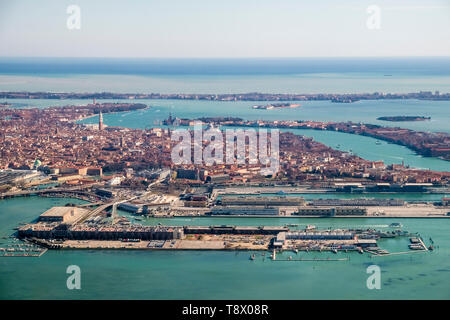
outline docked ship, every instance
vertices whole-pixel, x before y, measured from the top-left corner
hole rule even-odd
[[[303,106],[299,104],[283,103],[276,103],[278,104],[260,105],[255,105],[251,108],[256,109],[270,110],[274,109],[293,108],[299,107]]]

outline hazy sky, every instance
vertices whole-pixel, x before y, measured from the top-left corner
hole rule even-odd
[[[97,0],[0,0],[0,56],[131,57],[266,57],[385,56],[450,56],[450,0],[406,0],[402,1],[362,0],[348,1],[326,0],[216,0],[131,0],[127,1]],[[69,30],[65,24],[69,16],[66,12],[68,5],[78,5],[81,10],[81,29]],[[366,24],[370,15],[366,9],[371,5],[377,5],[381,10],[380,29],[369,29]]]

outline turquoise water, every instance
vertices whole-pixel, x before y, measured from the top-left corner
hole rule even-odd
[[[190,251],[181,252],[133,251],[50,251],[39,258],[0,258],[0,299],[220,299],[444,299],[450,298],[450,241],[447,237],[450,219],[333,219],[227,218],[180,218],[176,219],[154,219],[149,222],[176,225],[199,224],[281,225],[287,223],[313,224],[320,228],[335,227],[374,227],[385,230],[392,221],[403,223],[405,231],[420,232],[426,241],[431,236],[439,248],[432,253],[417,253],[408,255],[372,258],[354,253],[324,254],[312,253],[299,253],[298,257],[310,258],[315,257],[327,258],[350,257],[350,261],[322,262],[287,262],[264,259],[258,252],[255,261],[249,261],[249,252],[212,252]],[[20,221],[32,221],[47,208],[77,200],[38,198],[37,197],[0,200],[0,236],[9,235]],[[367,290],[366,285],[366,267],[376,263],[381,269],[381,290]],[[66,285],[66,267],[74,264],[81,268],[81,290],[67,290]],[[404,251],[408,243],[407,239],[380,240],[380,247],[393,251]],[[296,254],[285,252],[284,258]]]
[[[135,101],[151,105],[151,109],[135,111],[125,114],[115,114],[105,115],[112,126],[124,126],[125,117],[133,120],[126,124],[133,128],[143,128],[147,126],[153,126],[155,122],[167,119],[170,112],[176,117],[193,119],[204,116],[233,116],[251,120],[303,120],[344,122],[351,121],[406,128],[419,131],[444,132],[450,133],[450,101],[395,100],[376,100],[360,101],[348,104],[334,103],[327,101],[292,101],[303,105],[299,108],[263,110],[252,109],[253,105],[271,103],[267,101],[235,101],[231,102],[213,101],[179,100],[141,99]],[[7,101],[14,107],[22,108],[27,107],[42,107],[72,105],[86,105],[91,100],[75,99],[60,100],[52,99],[12,99]],[[420,115],[432,117],[430,121],[407,122],[394,122],[375,120],[381,116],[388,116],[391,115]],[[122,102],[125,100],[97,99],[97,102]],[[86,122],[93,123],[96,119],[92,119]]]

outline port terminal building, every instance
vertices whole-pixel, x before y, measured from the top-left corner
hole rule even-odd
[[[362,216],[367,215],[367,208],[355,207],[325,207],[319,206],[321,207],[303,207],[299,208],[297,212],[294,213],[294,215],[315,216],[331,216],[329,217],[338,216]]]
[[[183,238],[184,234],[183,227],[155,226],[129,226],[125,227],[119,226],[95,226],[81,225],[71,226],[64,224],[47,224],[39,223],[24,226],[19,229],[18,234],[20,238],[26,238],[55,239],[80,240],[114,240],[129,239],[152,240],[170,240]]]
[[[184,234],[231,234],[270,235],[276,235],[282,232],[287,232],[289,229],[286,227],[279,227],[261,226],[257,227],[249,226],[233,226],[224,225],[220,226],[184,226]]]
[[[75,207],[53,207],[46,211],[39,217],[38,221],[43,222],[51,222],[68,223],[72,223],[76,221],[80,218],[89,213],[89,210]]]
[[[222,196],[218,201],[218,203],[224,206],[272,206],[270,207],[279,206],[302,206],[306,203],[303,197],[295,196]]]
[[[210,215],[246,215],[255,216],[259,215],[266,216],[277,216],[280,212],[279,208],[274,207],[256,206],[215,206],[211,208]]]

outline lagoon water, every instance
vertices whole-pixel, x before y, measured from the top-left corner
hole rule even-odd
[[[250,107],[255,104],[268,102],[220,102],[198,101],[162,100],[143,100],[152,107],[149,109],[130,112],[104,115],[104,124],[114,126],[144,129],[157,126],[172,113],[172,116],[192,119],[207,116],[229,116],[240,117],[244,119],[281,120],[285,119],[296,120],[341,121],[351,120],[355,122],[376,123],[382,122],[373,119],[377,117],[373,115],[390,113],[396,103],[405,103],[404,107],[410,114],[420,108],[411,101],[394,102],[378,101],[367,109],[372,110],[369,116],[364,112],[364,108],[356,105],[350,106],[343,106],[343,112],[336,110],[341,108],[343,104],[334,104],[328,101],[312,102],[300,102],[304,107],[281,110],[255,110]],[[336,149],[353,153],[365,159],[374,161],[382,160],[387,164],[395,163],[408,165],[412,167],[442,171],[450,171],[450,162],[436,158],[422,157],[406,147],[389,143],[382,141],[378,144],[376,139],[369,137],[337,132],[302,129],[284,129],[280,131],[287,131],[313,138],[317,141]],[[449,131],[450,113],[446,111],[447,105],[443,104],[436,108],[433,102],[426,102],[435,107],[435,122],[431,123],[412,124],[396,124],[402,127],[409,127],[416,130],[431,131]],[[84,123],[98,123],[98,116],[80,121]]]
[[[248,102],[244,101],[232,102],[181,100],[160,100],[144,99],[136,100],[152,107],[148,109],[129,112],[103,115],[104,123],[109,126],[114,126],[143,129],[161,126],[161,122],[168,117],[170,113],[175,117],[192,119],[205,116],[232,116],[252,120],[305,120],[328,121],[348,121],[378,124],[386,126],[396,126],[415,130],[437,132],[450,132],[450,111],[450,101],[423,101],[411,100],[397,101],[393,100],[373,101],[362,101],[350,104],[338,104],[327,101],[300,101],[303,107],[298,108],[274,110],[257,110],[250,108],[256,104],[264,104],[269,102]],[[373,138],[337,132],[302,129],[283,130],[310,137],[333,148],[338,148],[343,151],[351,152],[365,159],[374,161],[382,160],[387,164],[399,164],[403,162],[411,167],[443,171],[450,171],[450,162],[436,158],[422,157],[406,147],[388,143],[383,141],[377,144],[377,140]],[[85,105],[89,101],[72,99],[64,100],[40,99],[15,99],[9,101],[14,108],[59,106],[66,105]],[[432,117],[432,121],[408,122],[386,122],[375,119],[386,114],[423,115]],[[81,123],[98,123],[98,116],[82,120]],[[101,102],[119,102],[124,100],[97,100]]]
[[[85,250],[49,251],[39,258],[0,258],[0,299],[231,299],[450,299],[450,240],[448,236],[450,219],[389,219],[383,218],[353,219],[281,218],[175,218],[171,219],[145,219],[144,224],[191,225],[231,224],[244,225],[283,225],[287,223],[296,223],[302,225],[313,224],[320,228],[335,228],[362,227],[389,230],[388,225],[392,222],[401,222],[406,230],[420,233],[427,244],[430,236],[438,248],[433,252],[384,257],[372,257],[355,253],[299,253],[297,257],[309,258],[318,257],[342,258],[349,257],[351,261],[272,261],[257,252],[255,261],[249,261],[250,252],[146,251]],[[19,222],[29,222],[51,206],[78,201],[70,199],[55,199],[32,197],[0,200],[0,237],[10,235]],[[78,265],[81,269],[81,290],[68,290],[66,286],[66,268],[70,265]],[[370,290],[366,288],[367,267],[374,264],[381,267],[381,290]],[[394,252],[405,251],[408,243],[407,238],[383,240],[379,242],[381,247]],[[297,255],[292,252],[284,252],[284,258]]]

